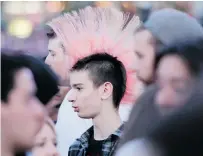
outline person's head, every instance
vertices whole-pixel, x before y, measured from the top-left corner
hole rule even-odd
[[[66,95],[70,88],[69,87],[59,86],[59,92],[48,102],[46,106],[45,106],[48,111],[49,117],[55,122],[57,121],[58,113],[60,107]]]
[[[196,19],[182,12],[172,9],[162,9],[158,11],[153,12],[149,17],[147,21],[135,32],[135,40],[134,38],[135,46],[135,50],[134,52],[137,57],[135,64],[137,72],[137,77],[141,80],[147,84],[150,84],[154,82],[155,66],[155,62],[160,50],[171,44],[175,43],[182,40],[186,38],[191,39],[202,38],[203,34],[203,29]]]
[[[155,98],[156,103],[163,112],[175,109],[179,106],[183,104],[191,94],[194,85],[198,77],[202,70],[203,60],[203,40],[198,40],[198,41],[178,43],[171,46],[162,51],[162,55],[160,55],[157,59],[156,79],[156,83],[159,88]]]
[[[158,47],[159,48],[163,46],[163,45],[161,42],[154,38],[154,37],[151,32],[143,27],[140,27],[137,31],[136,29],[135,40],[135,50],[134,52],[136,56],[135,66],[137,74],[137,77],[147,85],[153,83],[154,79],[154,67],[155,57],[156,57],[155,53]]]
[[[39,59],[29,55],[15,55],[16,59],[20,58],[24,60],[23,62],[25,66],[26,66],[32,71],[34,79],[36,84],[37,90],[36,95],[41,102],[42,104],[47,105],[48,102],[52,99],[54,95],[56,95],[59,90],[58,85],[58,78],[54,72],[42,61]]]
[[[69,85],[68,74],[69,68],[69,64],[67,52],[64,47],[61,41],[57,35],[52,28],[48,26],[47,29],[47,33],[46,33],[49,40],[48,45],[48,49],[49,53],[47,57],[46,58],[45,63],[49,65],[58,76],[60,80],[59,84],[63,86],[67,86]]]
[[[55,127],[51,119],[50,118],[46,118],[46,119],[43,126],[36,136],[35,141],[34,147],[32,149],[32,155],[35,156],[59,156],[59,154],[57,150],[57,138],[56,134]]]
[[[1,115],[1,126],[2,146],[3,150],[11,150],[12,152],[23,151],[32,147],[34,143],[35,134],[36,135],[40,129],[43,123],[45,114],[43,106],[36,96],[37,89],[34,78],[32,72],[29,67],[25,65],[25,61],[22,57],[18,57],[5,55],[7,51],[3,51],[1,55]]]
[[[116,56],[123,63],[126,68],[127,78],[126,93],[122,99],[122,103],[132,104],[136,98],[136,94],[135,93],[137,81],[135,68],[134,64],[134,60],[135,56],[133,52],[134,46],[133,38],[135,29],[139,26],[140,22],[139,18],[135,15],[131,17],[121,11],[114,8],[105,8],[93,7],[87,6],[87,7],[80,9],[76,11],[67,12],[60,16],[51,20],[48,24],[54,31],[56,35],[63,45],[65,50],[65,53],[68,57],[67,64],[69,64],[68,72],[74,64],[80,59],[96,53],[100,53],[105,52],[113,56]],[[88,16],[91,14],[93,16]],[[62,66],[65,67],[65,65]]]
[[[119,106],[121,100],[124,95],[126,88],[126,72],[125,68],[121,62],[114,57],[106,53],[101,53],[99,54],[94,54],[84,58],[78,61],[72,68],[70,74],[70,82],[71,86],[70,95],[67,99],[71,102],[73,102],[73,107],[80,117],[87,118],[93,118],[97,116],[103,109],[110,108],[117,110]]]
[[[58,114],[58,110],[60,106],[55,106],[61,103],[65,95],[61,95],[61,92],[63,91],[59,91],[58,82],[58,78],[54,72],[41,60],[32,56],[26,55],[19,55],[15,57],[21,57],[21,59],[24,59],[24,64],[32,71],[37,88],[37,92],[36,95],[41,102],[43,104],[44,104],[49,116],[53,116],[54,115],[49,112],[54,112],[55,116],[59,115]],[[52,102],[57,102],[53,106]],[[52,99],[56,99],[57,96],[58,98],[59,99],[55,100]],[[60,95],[60,100],[59,98]]]

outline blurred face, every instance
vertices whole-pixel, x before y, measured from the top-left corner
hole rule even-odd
[[[162,58],[158,66],[157,73],[157,83],[159,87],[159,89],[156,96],[156,102],[163,114],[171,111],[184,103],[187,99],[191,93],[193,84],[193,79],[188,68],[186,63],[180,56],[174,55],[167,55]]]
[[[35,139],[35,143],[34,147],[32,151],[33,156],[59,156],[59,154],[57,150],[57,142],[56,135],[53,130],[48,123],[45,123],[43,127],[37,135]]]
[[[152,36],[150,32],[146,30],[141,30],[135,34],[135,51],[134,51],[136,56],[135,65],[135,66],[137,73],[137,77],[142,81],[147,84],[152,82],[154,75],[154,62],[155,54],[154,47],[151,40],[152,38]]]
[[[20,70],[16,72],[14,81],[14,85],[13,89],[9,92],[8,98],[8,102],[6,103],[2,102],[1,106],[2,110],[2,135],[6,137],[9,141],[12,146],[15,146],[12,148],[21,149],[28,149],[32,147],[34,143],[34,140],[35,136],[38,132],[42,126],[44,121],[44,109],[43,107],[35,95],[36,93],[36,88],[35,83],[33,79],[33,76],[30,70],[25,68]]]
[[[100,112],[102,108],[102,100],[108,99],[110,95],[111,93],[112,95],[112,88],[110,84],[108,83],[106,83],[97,88],[95,87],[88,73],[88,71],[75,71],[70,73],[70,78],[71,90],[69,91],[70,95],[68,98],[69,101],[72,102],[72,105],[75,112],[77,112],[79,117],[84,118],[93,118],[97,116]]]
[[[45,61],[45,63],[49,65],[52,69],[58,76],[60,80],[60,85],[64,86],[69,85],[68,76],[69,67],[68,56],[63,47],[61,42],[60,41],[57,37],[54,38],[49,40],[48,47],[49,54],[48,55]]]
[[[60,86],[59,88],[59,92],[56,94],[46,106],[46,108],[48,111],[48,113],[50,117],[53,121],[57,121],[58,113],[58,111],[66,95],[69,90],[69,87],[64,87]]]

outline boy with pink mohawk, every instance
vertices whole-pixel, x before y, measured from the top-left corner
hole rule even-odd
[[[117,10],[112,8],[95,8],[87,7],[78,11],[79,12],[73,11],[73,12],[64,14],[64,15],[53,20],[48,24],[54,31],[57,37],[57,41],[63,48],[63,52],[65,56],[61,58],[62,62],[66,58],[66,64],[66,74],[64,74],[67,78],[68,72],[77,61],[85,57],[98,53],[107,53],[121,61],[125,68],[127,77],[126,91],[123,98],[121,102],[122,104],[119,109],[122,120],[126,121],[132,105],[136,97],[135,92],[135,87],[136,77],[134,69],[134,56],[133,51],[134,47],[133,40],[133,33],[139,25],[139,20],[137,17],[133,17],[129,22],[128,16]],[[59,140],[59,149],[62,155],[67,155],[69,146],[70,146],[70,141],[74,141],[78,137],[92,125],[92,121],[89,119],[84,119],[78,118],[76,113],[71,110],[71,101],[69,104],[65,97],[65,99],[59,111],[59,115],[58,120],[56,127],[58,132]],[[52,66],[51,61],[45,61]],[[50,55],[46,59],[50,60]],[[72,128],[75,133],[72,133],[71,128]]]

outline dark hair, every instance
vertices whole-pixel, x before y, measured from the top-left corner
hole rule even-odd
[[[45,27],[46,31],[46,36],[49,38],[47,39],[52,39],[56,37],[57,36],[55,32],[54,31],[50,26],[46,25],[46,29]]]
[[[110,82],[113,86],[113,102],[115,107],[118,108],[119,104],[121,100],[124,95],[126,88],[126,71],[124,66],[117,58],[110,55],[106,53],[100,53],[98,54],[94,54],[84,58],[80,60],[72,67],[71,71],[76,71],[87,70],[90,72],[90,76],[92,79],[95,86],[97,87],[101,85],[106,82]]]
[[[157,58],[155,62],[155,67],[157,67],[159,62],[160,62],[161,58],[167,55],[174,54],[180,56],[187,64],[190,70],[190,73],[195,76],[199,75],[200,71],[201,73],[203,62],[203,41],[202,39],[199,39],[191,41],[184,40],[186,41],[181,41],[178,43],[173,44],[167,47],[159,52],[160,55]]]
[[[20,58],[24,61],[24,65],[32,71],[37,88],[37,92],[36,95],[41,102],[45,105],[49,102],[52,97],[59,91],[58,84],[58,78],[55,73],[51,70],[49,66],[44,63],[43,61],[32,56],[26,55],[20,55],[16,56],[16,59]]]
[[[22,151],[18,152],[17,153],[16,151],[15,156],[26,156],[26,152]]]
[[[58,81],[57,77],[49,67],[43,62],[38,59],[28,55],[17,55],[9,56],[5,54],[2,54],[2,79],[1,81],[2,85],[1,100],[6,101],[7,101],[8,95],[14,85],[14,79],[16,71],[17,71],[22,68],[27,68],[31,70],[33,74],[35,82],[37,87],[37,91],[36,95],[43,104],[47,104],[50,99],[59,91],[58,86]],[[8,51],[10,50],[5,50]]]
[[[14,57],[6,55],[7,54],[2,53],[1,56],[1,75],[1,100],[5,102],[7,102],[8,98],[8,96],[10,92],[14,86],[15,80],[15,76],[16,72],[23,68],[27,68],[26,67],[20,57],[19,61],[18,59],[17,61]]]

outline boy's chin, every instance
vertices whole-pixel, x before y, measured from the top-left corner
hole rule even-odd
[[[85,119],[92,119],[93,117],[91,115],[83,114],[79,112],[77,113],[78,115],[78,117]]]

